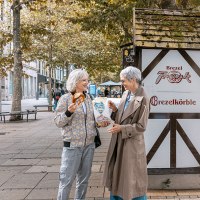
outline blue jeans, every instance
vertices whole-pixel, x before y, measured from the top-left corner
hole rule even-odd
[[[76,187],[75,200],[85,200],[85,196],[87,191],[88,181],[91,174],[91,170],[93,157],[94,154],[95,144],[93,143],[85,147],[76,147],[72,148],[68,147],[63,147],[62,157],[61,159],[60,176],[60,180],[58,192],[57,200],[68,200],[71,188],[75,178],[76,178]]]
[[[113,196],[111,193],[110,196],[110,200],[124,200],[122,198],[118,196]],[[131,199],[134,200],[147,200],[147,196],[145,195],[143,196],[138,197]]]

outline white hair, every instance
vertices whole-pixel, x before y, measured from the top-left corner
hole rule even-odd
[[[142,82],[141,81],[141,72],[138,68],[131,66],[129,66],[127,67],[120,72],[120,76],[122,76],[128,80],[130,81],[131,79],[135,78],[138,83]]]
[[[86,70],[82,69],[76,69],[72,71],[69,75],[67,82],[67,90],[70,92],[75,92],[76,88],[76,85],[82,78],[87,77],[89,76]]]

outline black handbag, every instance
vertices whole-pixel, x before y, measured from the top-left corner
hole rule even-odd
[[[100,145],[101,147],[101,141],[99,131],[96,127],[96,130],[97,134],[94,139],[95,144],[95,148],[99,147]]]
[[[96,130],[97,134],[94,139],[95,144],[95,148],[99,147],[100,145],[101,147],[101,142],[99,130],[98,130],[96,126]],[[92,101],[93,99],[93,98],[89,93],[89,95],[91,99]],[[94,118],[95,120],[95,117]],[[96,122],[95,121],[95,123],[96,123]]]

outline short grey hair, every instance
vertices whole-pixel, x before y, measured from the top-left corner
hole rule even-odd
[[[135,78],[138,83],[142,82],[141,81],[141,72],[138,68],[131,66],[129,66],[127,67],[120,72],[120,76],[122,76],[128,80],[130,81],[131,79]]]
[[[89,77],[89,76],[86,70],[82,69],[76,69],[72,71],[69,75],[67,82],[67,90],[70,92],[75,92],[76,88],[76,85],[78,82],[79,81],[83,78],[85,77]]]

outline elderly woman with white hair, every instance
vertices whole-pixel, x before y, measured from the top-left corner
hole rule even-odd
[[[144,132],[146,128],[149,114],[149,100],[141,84],[141,74],[140,70],[134,67],[129,66],[121,71],[120,76],[121,81],[126,91],[124,93],[118,108],[117,108],[113,102],[109,101],[109,106],[112,110],[111,118],[115,121],[115,125],[107,131],[112,134],[112,136],[109,148],[107,155],[104,173],[103,184],[108,188],[111,193],[110,196],[110,200],[130,200],[134,199],[140,200],[144,200],[147,198],[146,196],[148,180],[147,179],[147,168],[145,148],[144,137]]]
[[[88,183],[89,177],[90,177],[93,158],[95,147],[94,140],[96,133],[95,120],[94,118],[92,101],[90,97],[86,92],[88,88],[88,74],[85,70],[77,69],[72,71],[69,75],[67,83],[67,90],[70,92],[60,97],[56,111],[56,115],[54,120],[56,125],[61,129],[63,140],[63,148],[61,160],[60,175],[60,180],[58,192],[57,200],[68,200],[70,192],[73,182],[76,177],[76,190],[74,199],[79,200],[84,200],[86,194]],[[75,99],[79,97],[79,99]]]

